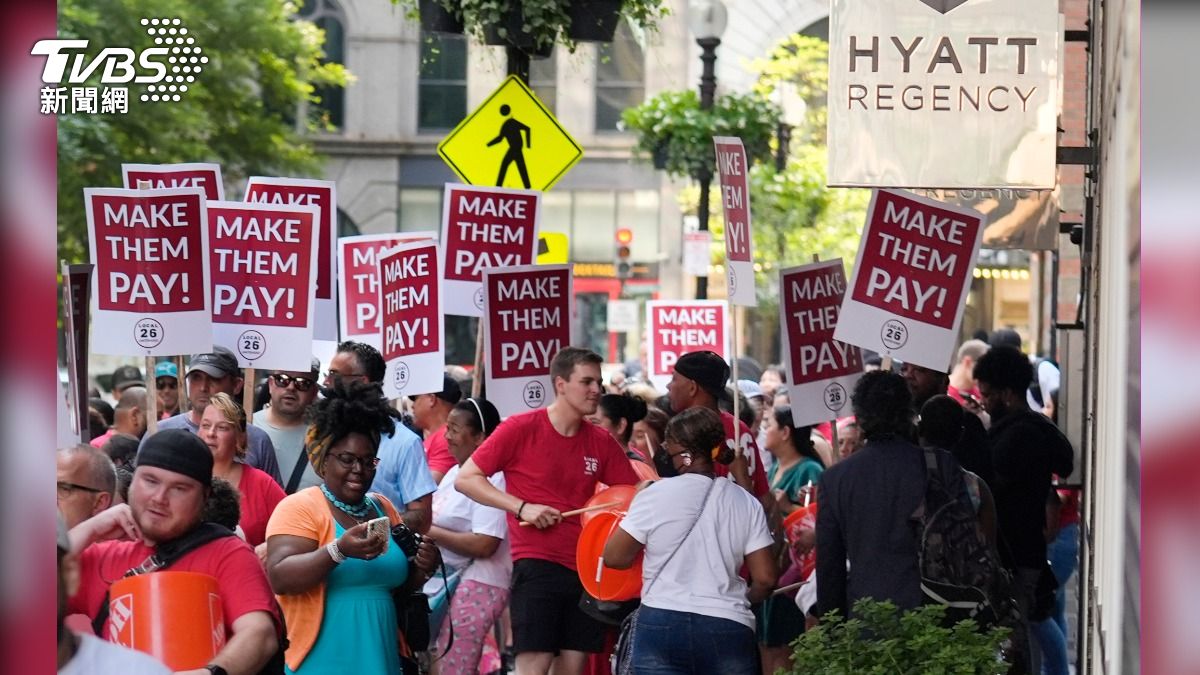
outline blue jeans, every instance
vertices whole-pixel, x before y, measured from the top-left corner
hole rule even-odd
[[[757,675],[759,670],[755,635],[752,629],[738,622],[691,613],[642,606],[632,641],[632,660],[635,672],[639,675],[683,675],[717,673],[724,675]]]

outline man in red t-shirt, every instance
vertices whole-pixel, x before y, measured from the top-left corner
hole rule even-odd
[[[410,396],[414,424],[424,433],[423,443],[430,472],[435,483],[440,483],[444,475],[457,463],[451,454],[445,436],[447,420],[451,411],[461,398],[462,390],[457,381],[448,374],[444,374],[442,390],[438,392]]]
[[[731,414],[718,409],[718,399],[726,394],[725,387],[729,377],[729,366],[719,355],[711,351],[698,351],[684,354],[676,361],[672,378],[668,384],[667,393],[671,408],[677,413],[692,407],[706,407],[719,412],[725,429],[727,446],[734,447],[734,426],[735,420]],[[759,454],[755,438],[748,426],[736,420],[740,432],[741,452],[728,467],[718,464],[713,468],[717,476],[731,475],[736,483],[760,498],[768,494],[769,488],[764,469],[758,460]]]
[[[68,613],[83,613],[93,620],[100,611],[111,583],[133,568],[143,565],[160,545],[176,541],[202,525],[203,508],[211,489],[212,453],[198,437],[185,429],[163,430],[148,439],[141,452],[129,491],[129,502],[106,510],[69,530],[70,552],[79,558],[80,583],[77,591],[68,601]],[[258,673],[278,651],[281,622],[279,609],[261,564],[250,546],[235,536],[219,537],[182,555],[168,570],[205,573],[216,579],[223,611],[225,643],[205,667],[188,673],[243,675]],[[112,641],[121,636],[127,617],[115,610],[105,623],[102,636]]]
[[[639,480],[620,446],[609,433],[585,419],[596,411],[601,393],[601,357],[590,350],[568,347],[555,354],[550,370],[556,398],[547,408],[513,416],[500,425],[463,465],[454,487],[478,503],[507,511],[512,555],[514,563],[510,606],[517,673],[536,673],[577,674],[583,671],[587,653],[598,653],[604,648],[605,626],[578,609],[582,588],[576,568],[576,550],[582,526],[578,516],[564,518],[562,513],[582,507],[594,493],[596,484],[631,485]],[[495,489],[487,477],[503,470],[508,493]]]

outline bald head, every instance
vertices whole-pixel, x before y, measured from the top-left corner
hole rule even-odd
[[[991,348],[989,344],[983,340],[973,339],[965,342],[957,349],[956,361],[950,375],[949,383],[961,392],[972,392],[977,386],[973,377],[974,364]]]
[[[118,433],[130,434],[139,438],[145,433],[147,426],[147,419],[146,415],[148,396],[147,388],[140,386],[131,386],[122,392],[114,412],[114,422],[113,426]]]

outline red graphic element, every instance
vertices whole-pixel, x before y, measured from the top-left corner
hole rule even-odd
[[[484,269],[529,265],[535,263],[537,210],[538,200],[536,195],[506,193],[462,187],[448,189],[448,214],[444,229],[443,243],[445,247],[445,280],[482,282]]]
[[[379,258],[378,271],[380,282],[379,304],[383,330],[383,356],[386,361],[405,356],[439,352],[441,338],[438,318],[439,292],[436,246],[432,243],[409,249],[392,252]]]
[[[504,273],[491,272],[487,277],[488,313],[486,320],[489,333],[490,365],[494,379],[548,375],[551,358],[561,349],[570,344],[570,273],[568,268]]]

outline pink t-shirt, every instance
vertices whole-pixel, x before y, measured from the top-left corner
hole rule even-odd
[[[562,511],[579,509],[592,497],[598,482],[614,485],[634,485],[639,479],[619,445],[606,430],[583,421],[574,437],[561,436],[551,423],[547,411],[543,409],[513,416],[504,421],[473,454],[472,459],[486,476],[504,471],[508,493],[529,503],[546,505]],[[513,559],[533,558],[547,560],[576,570],[576,546],[582,527],[579,516],[568,517],[557,525],[541,530],[531,526],[521,527],[511,512],[507,519]]]

